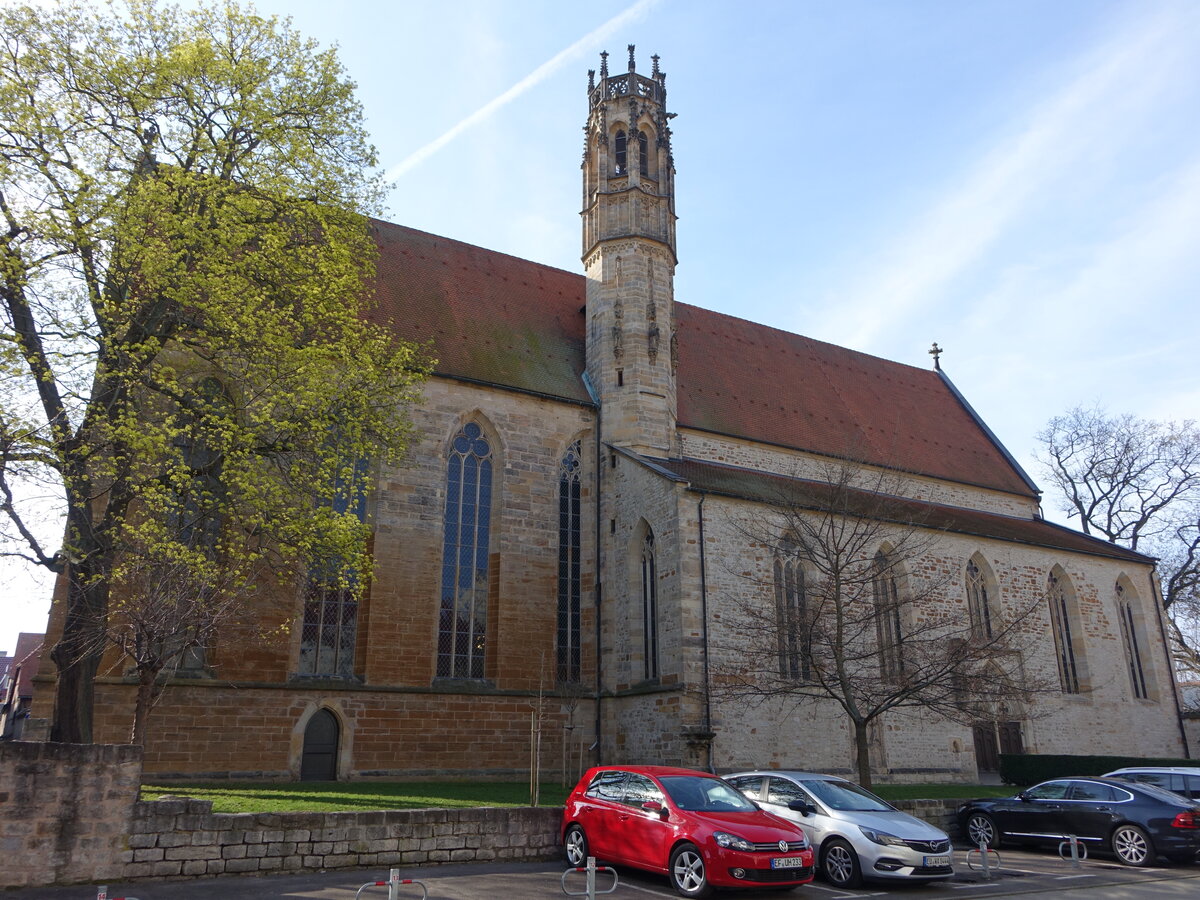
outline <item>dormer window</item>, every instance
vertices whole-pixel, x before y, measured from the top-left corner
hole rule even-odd
[[[642,176],[649,176],[649,166],[648,141],[647,134],[643,131],[638,131],[639,169]]]
[[[621,175],[627,174],[628,169],[627,164],[627,137],[625,131],[621,130],[617,132],[614,143],[615,151],[615,175]]]

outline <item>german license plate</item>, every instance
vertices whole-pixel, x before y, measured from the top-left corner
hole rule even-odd
[[[804,859],[797,857],[791,858],[771,858],[771,868],[776,869],[801,868],[805,866]]]
[[[950,857],[947,855],[939,856],[925,856],[923,859],[923,867],[946,867],[950,866]]]

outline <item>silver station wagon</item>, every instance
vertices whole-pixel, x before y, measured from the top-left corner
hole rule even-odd
[[[856,887],[865,879],[880,880],[929,881],[952,878],[951,846],[948,834],[932,825],[903,812],[858,785],[839,777],[800,771],[774,770],[735,773],[724,778],[763,809],[801,825],[814,845],[817,867],[827,881],[838,887]]]

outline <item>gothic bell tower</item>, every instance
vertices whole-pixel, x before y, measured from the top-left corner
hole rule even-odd
[[[602,53],[599,79],[589,70],[589,106],[583,162],[583,261],[586,279],[587,375],[602,405],[602,440],[651,456],[669,456],[674,446],[676,418],[676,346],[673,283],[676,262],[674,174],[664,76],[654,55],[651,76],[636,73],[633,45],[629,45],[628,71],[610,76],[607,53]]]

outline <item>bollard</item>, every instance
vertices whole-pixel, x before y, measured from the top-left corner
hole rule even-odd
[[[421,900],[428,900],[428,888],[423,882],[417,880],[400,878],[400,869],[392,867],[389,871],[389,877],[387,881],[381,881],[369,882],[361,885],[355,895],[355,900],[359,900],[363,891],[371,887],[377,887],[384,886],[388,888],[388,900],[400,900],[399,888],[404,885],[414,885],[420,887],[422,891]]]
[[[1077,869],[1081,867],[1081,861],[1087,859],[1087,847],[1074,835],[1063,835],[1064,839],[1059,845],[1059,854],[1061,859],[1066,860],[1065,849],[1069,845],[1072,867]]]
[[[586,867],[579,867],[566,870],[561,877],[561,888],[563,893],[568,896],[574,896],[585,897],[589,900],[595,900],[597,894],[606,894],[615,892],[619,879],[615,870],[606,866],[597,866],[595,857],[588,856]],[[585,891],[568,891],[566,883],[567,877],[574,873],[586,873]],[[607,889],[597,891],[595,878],[597,871],[611,873],[613,880],[612,884]]]

